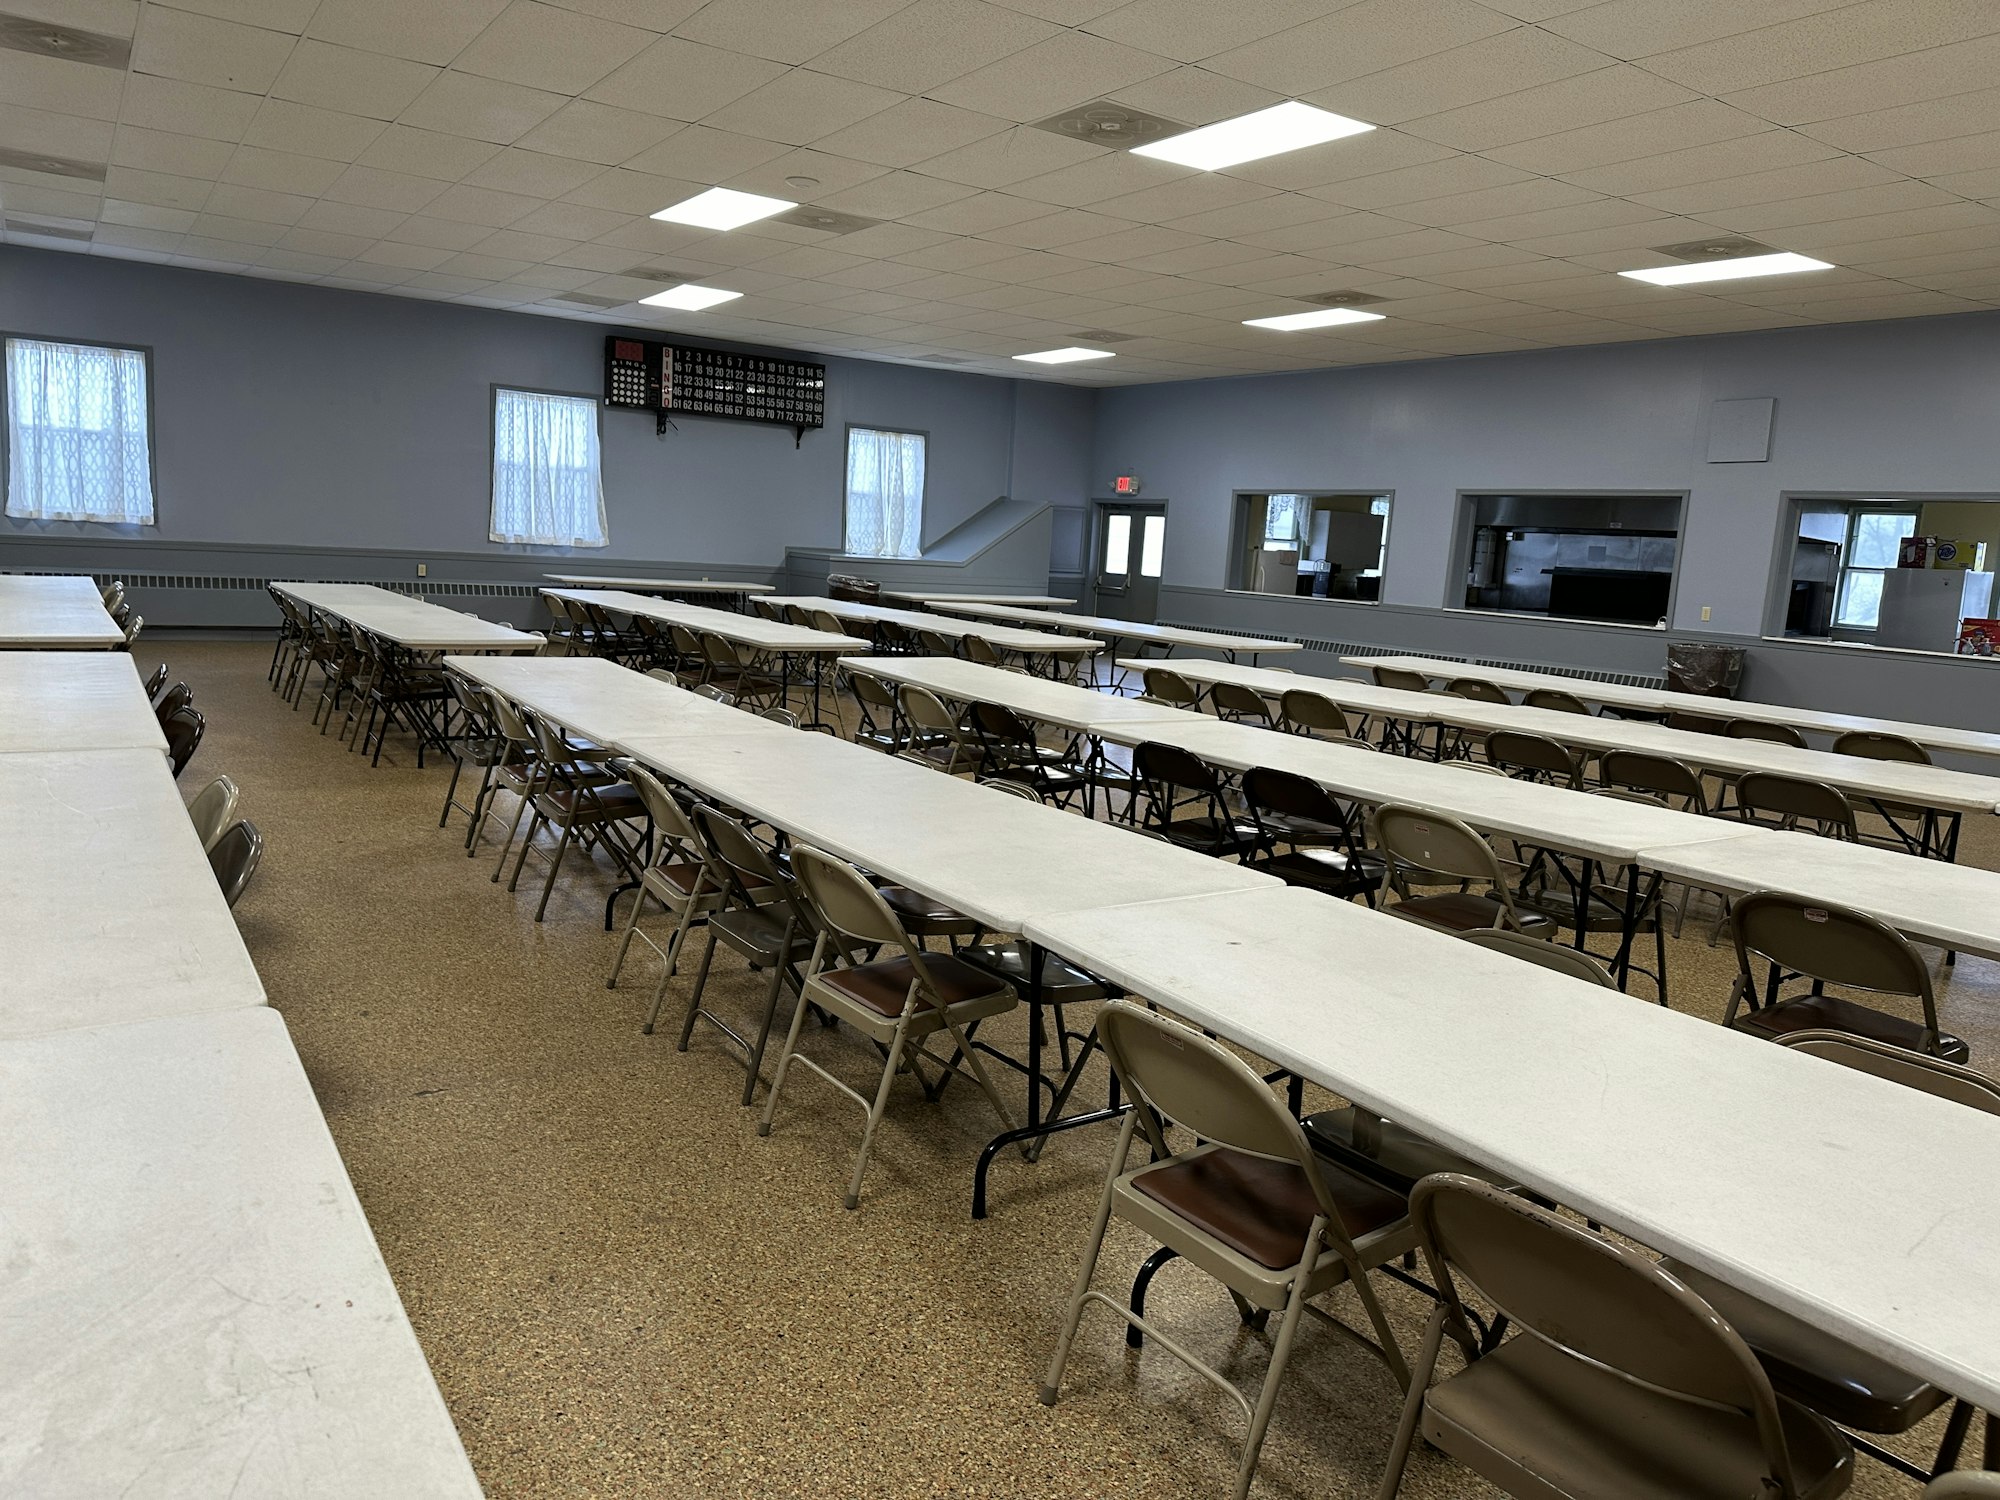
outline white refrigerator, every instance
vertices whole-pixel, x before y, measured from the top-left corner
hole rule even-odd
[[[1955,652],[1960,623],[1964,618],[1990,618],[1995,574],[1953,569],[1898,568],[1884,574],[1878,621],[1872,644],[1944,652]]]

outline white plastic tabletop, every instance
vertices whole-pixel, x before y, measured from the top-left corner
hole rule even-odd
[[[824,735],[793,731],[781,736],[689,736],[654,742],[634,738],[625,748],[656,769],[789,834],[950,904],[998,932],[1017,932],[1031,916],[1108,901],[1143,902],[1171,896],[1275,885],[1273,877],[1005,794]]]
[[[1251,637],[1160,624],[1038,610],[1026,611],[1014,606],[970,603],[960,605],[933,599],[932,606],[981,619],[1032,620],[1043,628],[1091,632],[1114,640],[1133,641],[1255,655],[1293,652],[1303,649],[1299,642]]]
[[[1342,679],[1298,676],[1274,691],[1294,686],[1316,692],[1338,704],[1388,716],[1433,721],[1480,732],[1509,729],[1545,735],[1567,745],[1594,750],[1625,749],[1671,757],[1697,768],[1731,772],[1768,771],[1830,783],[1846,793],[1960,812],[1992,813],[2000,809],[2000,778],[1941,767],[1836,754],[1828,751],[1677,729],[1643,721],[1483,702],[1447,694],[1410,692]],[[1237,680],[1270,694],[1275,688],[1263,679],[1284,676],[1217,664],[1173,664],[1174,669],[1198,681]]]
[[[7,651],[0,656],[0,752],[125,748],[165,751],[167,744],[129,653]]]
[[[1523,692],[1552,687],[1566,691],[1585,701],[1655,713],[1677,712],[1711,718],[1733,718],[1792,725],[1802,730],[1836,734],[1858,731],[1899,735],[1935,750],[2000,757],[2000,733],[1773,704],[1755,700],[1731,699],[1606,683],[1520,669],[1497,668],[1420,656],[1342,656],[1343,663],[1363,668],[1379,665],[1422,673],[1438,681],[1468,677]]]
[[[371,585],[353,585],[283,582],[272,585],[289,597],[407,649],[419,651],[535,650],[544,644],[544,638]]]
[[[698,579],[618,578],[548,573],[542,576],[555,583],[585,588],[599,588],[619,590],[749,595],[775,592],[775,586],[768,584]]]
[[[205,856],[164,755],[148,748],[11,753],[0,756],[0,912],[5,912],[4,982],[0,982],[0,1037],[17,1037],[82,1027],[264,1004],[264,991]]]
[[[959,702],[985,701],[1005,706],[1029,719],[1091,734],[1101,726],[1143,724],[1161,720],[1200,723],[1209,721],[1186,710],[1144,702],[954,658],[891,655],[842,660],[842,666],[897,682],[924,687],[946,699]]]
[[[1644,849],[1641,862],[1674,878],[1733,896],[1756,890],[1771,890],[1872,914],[1908,936],[1962,952],[2000,960],[2000,872],[1931,859],[1913,860],[1899,851],[1829,839],[1805,833],[1748,828],[1730,839]]]
[[[947,637],[981,636],[996,648],[1026,654],[1067,655],[1084,656],[1104,649],[1104,642],[1039,630],[977,625],[950,616],[833,599],[820,596],[778,596],[770,602],[826,611],[840,619],[871,623],[894,623],[912,630],[930,630]]]
[[[1032,609],[1046,609],[1073,606],[1078,600],[1045,595],[1005,593],[951,593],[947,592],[882,590],[882,597],[920,605],[944,608],[957,604],[985,604],[1008,605]]]
[[[558,723],[576,735],[620,749],[630,737],[693,731],[704,733],[785,733],[783,726],[600,657],[529,657],[451,656],[444,659],[445,666]]]
[[[0,1409],[7,1413],[7,1440],[0,1443],[0,1491],[16,1496],[270,1497],[274,1500],[471,1500],[481,1492],[279,1016],[258,1008],[0,1042],[0,1222],[5,1222],[5,1270],[0,1275]]]
[[[1304,890],[1290,889],[1035,917],[1026,935],[1113,981],[1553,1198],[1989,1409],[2000,1400],[2000,1190],[2000,1119]]]
[[[125,635],[103,607],[101,591],[87,576],[0,574],[0,649],[109,649],[121,644]]]
[[[582,601],[620,614],[645,616],[663,622],[713,632],[732,642],[757,649],[792,654],[833,654],[869,651],[869,641],[768,620],[758,616],[658,599],[622,591],[557,588],[541,590],[545,594]]]

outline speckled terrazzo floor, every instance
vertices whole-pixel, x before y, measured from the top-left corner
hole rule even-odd
[[[955,1087],[937,1107],[899,1091],[879,1137],[860,1211],[839,1207],[860,1112],[808,1076],[791,1085],[770,1139],[736,1102],[743,1074],[709,1035],[677,1055],[671,1030],[639,1033],[655,969],[638,965],[615,992],[603,987],[616,941],[601,929],[605,875],[573,861],[538,927],[526,878],[517,897],[489,882],[495,850],[465,859],[462,820],[437,828],[449,767],[418,770],[403,744],[374,771],[266,690],[267,645],[149,641],[140,665],[166,657],[208,716],[208,738],[182,781],[188,794],[226,771],[270,843],[264,865],[237,913],[274,1005],[284,1012],[368,1216],[481,1479],[494,1497],[556,1496],[1211,1497],[1228,1493],[1239,1425],[1233,1410],[1162,1351],[1129,1354],[1109,1314],[1087,1317],[1061,1405],[1048,1410],[1034,1399],[1111,1140],[1107,1127],[1061,1136],[1036,1167],[1002,1157],[991,1220],[969,1220],[970,1166],[993,1125],[974,1092]],[[1279,1404],[1254,1494],[1327,1500],[1373,1494],[1396,1416],[1394,1385],[1372,1356],[1308,1324]],[[1152,1309],[1196,1347],[1254,1382],[1266,1351],[1211,1281],[1178,1265],[1157,1282]],[[1944,1017],[1988,1068],[2000,1062],[2000,966],[1965,959],[1943,987]],[[1719,1016],[1731,965],[1699,941],[1696,923],[1671,954],[1678,1007]],[[1418,1454],[1403,1491],[1411,1497],[1483,1497],[1497,1493],[1434,1454]],[[719,958],[716,1002],[747,1014],[762,986]],[[1409,1350],[1427,1304],[1395,1286],[1382,1294]],[[1863,1459],[1853,1495],[1908,1496],[1916,1487]],[[1967,831],[1966,862],[2000,867],[2000,838],[1989,823]],[[1124,1235],[1107,1252],[1105,1286],[1128,1274],[1148,1247]],[[830,1036],[815,1049],[873,1078],[865,1058]],[[1019,1036],[1019,1018],[1003,1018],[995,1039]],[[1908,1448],[1928,1452],[1935,1422]]]

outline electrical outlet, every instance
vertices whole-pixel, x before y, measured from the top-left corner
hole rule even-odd
[[[1710,606],[1702,606],[1701,616],[1702,622],[1707,622],[1711,620],[1712,610]]]
[[[427,564],[419,563],[416,568],[417,577],[426,577],[428,571]],[[1706,611],[1703,616],[1706,618]]]

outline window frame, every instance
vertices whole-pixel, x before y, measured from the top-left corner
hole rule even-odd
[[[1660,633],[1676,631],[1692,517],[1691,490],[1634,488],[1552,489],[1489,485],[1455,490],[1453,532],[1442,608],[1448,613]],[[1477,501],[1488,496],[1565,499],[1627,499],[1672,501],[1676,507],[1674,566],[1669,587],[1665,625],[1538,614],[1469,605],[1464,602],[1465,580],[1472,564],[1477,523]]]
[[[2000,490],[1930,491],[1913,489],[1879,488],[1870,490],[1782,489],[1771,555],[1762,628],[1762,639],[1805,645],[1849,643],[1873,646],[1874,630],[1862,627],[1850,627],[1831,622],[1828,635],[1788,635],[1786,628],[1791,579],[1797,553],[1801,515],[1806,511],[1863,507],[1890,511],[1904,507],[1920,512],[1925,505],[1952,504],[2000,504]],[[1843,575],[1847,547],[1843,541]]]
[[[604,404],[601,393],[529,386],[496,381],[489,384],[488,410],[489,426],[486,450],[488,469],[488,534],[485,540],[488,546],[532,550],[552,550],[558,553],[599,550],[610,546],[610,508],[608,492],[603,489],[604,449]],[[493,468],[497,460],[499,395],[503,391],[520,394],[557,397],[587,401],[592,405],[597,433],[599,463],[598,478],[605,509],[604,540],[601,545],[495,541],[492,537],[494,517]]]
[[[1223,590],[1230,593],[1250,593],[1263,598],[1292,598],[1306,604],[1374,607],[1384,602],[1380,591],[1386,586],[1388,558],[1396,512],[1396,489],[1390,486],[1273,485],[1254,486],[1236,485],[1231,488],[1230,546],[1224,561]],[[1305,513],[1309,518],[1315,508],[1312,502],[1327,498],[1367,496],[1370,501],[1370,511],[1357,513],[1375,514],[1374,505],[1386,505],[1374,577],[1378,579],[1377,596],[1374,600],[1303,595],[1264,595],[1248,588],[1245,568],[1252,538],[1250,520],[1254,501],[1274,495],[1297,495],[1308,501]],[[1270,550],[1259,537],[1259,550]]]
[[[844,426],[840,473],[841,489],[841,533],[838,550],[840,556],[860,556],[847,552],[848,518],[850,495],[848,481],[853,433],[857,431],[893,434],[902,437],[914,436],[922,439],[924,447],[924,484],[919,500],[918,552],[914,558],[882,557],[868,559],[877,562],[920,561],[935,538],[931,535],[928,493],[931,470],[929,459],[930,430],[850,420]]]
[[[1882,567],[1855,564],[1849,560],[1855,555],[1857,529],[1861,520],[1868,516],[1907,517],[1912,523],[1909,535],[1914,535],[1921,522],[1921,507],[1918,503],[1895,501],[1848,501],[1839,573],[1836,584],[1831,629],[1841,631],[1862,632],[1871,635],[1879,628],[1879,591],[1874,622],[1867,624],[1853,623],[1842,618],[1841,609],[1852,576],[1865,573],[1885,576],[1897,566],[1893,563]]]
[[[144,361],[148,480],[152,496],[152,519],[144,522],[95,520],[68,521],[39,517],[5,515],[5,498],[12,484],[12,447],[0,433],[0,521],[17,525],[105,527],[128,533],[162,525],[163,498],[159,474],[154,345],[131,342],[36,333],[20,329],[0,329],[0,418],[10,412],[13,399],[11,371],[4,357],[6,341],[19,340],[139,353]]]

